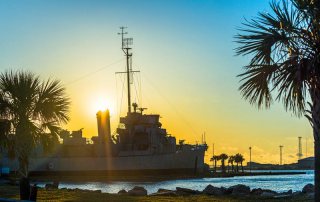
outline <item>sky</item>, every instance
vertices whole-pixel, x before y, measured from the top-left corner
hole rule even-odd
[[[254,18],[258,12],[270,12],[268,0],[151,0],[49,0],[45,1],[37,0],[0,0],[0,71],[11,70],[29,70],[45,79],[51,78],[61,80],[71,100],[70,122],[63,127],[69,130],[78,130],[84,127],[83,134],[88,138],[97,135],[96,120],[96,112],[101,109],[109,108],[111,112],[112,131],[115,131],[120,117],[126,113],[126,96],[122,93],[124,77],[114,73],[125,70],[125,59],[121,47],[121,37],[117,34],[120,26],[127,26],[128,37],[133,37],[133,69],[142,72],[134,75],[135,85],[132,85],[133,100],[147,109],[147,113],[160,114],[163,127],[178,139],[184,139],[189,143],[201,143],[202,133],[206,133],[206,141],[209,147],[205,157],[207,162],[212,155],[212,144],[215,144],[215,154],[226,153],[230,155],[242,153],[247,161],[249,160],[249,147],[252,146],[252,161],[267,163],[279,163],[279,145],[283,145],[283,163],[297,162],[298,136],[302,136],[303,157],[312,155],[313,151],[312,131],[308,122],[303,118],[296,117],[290,112],[286,112],[281,103],[274,103],[269,110],[259,110],[243,99],[238,89],[240,85],[238,76],[242,71],[242,67],[249,62],[251,56],[235,56],[236,45],[234,38],[245,19]]]

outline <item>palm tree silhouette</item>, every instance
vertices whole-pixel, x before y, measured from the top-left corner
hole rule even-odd
[[[220,156],[218,155],[213,155],[211,159],[210,160],[210,161],[214,161],[214,172],[216,172],[217,162],[218,161],[220,160]]]
[[[276,101],[282,101],[286,110],[291,110],[298,116],[304,115],[309,121],[313,129],[314,140],[315,164],[315,201],[320,202],[320,68],[320,0],[285,0],[281,1],[274,1],[270,4],[272,12],[261,12],[256,19],[248,20],[243,23],[244,28],[240,30],[241,34],[236,35],[236,39],[239,46],[236,50],[237,55],[249,55],[252,59],[244,69],[244,73],[239,75],[242,82],[240,89],[243,97],[251,103],[257,105],[259,108],[264,107],[269,108],[274,96]]]
[[[6,120],[7,124],[4,128],[5,133],[1,134],[1,145],[5,145],[8,150],[15,153],[13,153],[19,161],[19,173],[26,178],[28,174],[29,159],[32,152],[36,146],[44,141],[50,141],[54,135],[56,138],[60,130],[59,124],[68,122],[69,99],[65,96],[65,90],[57,80],[49,80],[42,82],[39,77],[29,72],[20,71],[16,72],[8,71],[7,72],[0,74],[0,118]]]
[[[237,157],[237,153],[234,157],[234,162],[236,163],[236,167],[235,172],[239,172],[239,166],[240,160],[238,155]]]
[[[243,165],[243,161],[245,160],[243,156],[243,155],[238,153],[238,154],[235,155],[236,162],[240,163],[242,170],[242,172],[244,172]],[[238,171],[239,173],[239,170]]]
[[[224,174],[226,172],[225,165],[225,160],[229,159],[228,158],[228,155],[224,153],[223,153],[219,155],[219,157],[221,161],[221,170]]]
[[[245,160],[242,154],[238,153],[234,156],[234,160],[236,163],[236,172],[239,172],[239,164],[240,164],[242,168],[242,172],[244,172],[243,167],[243,161]]]
[[[231,165],[231,172],[234,172],[234,167],[235,157],[233,156],[229,156],[228,163],[232,164]]]

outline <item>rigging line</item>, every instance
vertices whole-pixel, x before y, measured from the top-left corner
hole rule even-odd
[[[118,120],[120,117],[118,108],[119,98],[118,94],[118,90],[119,86],[118,88],[118,82],[117,75],[115,75],[116,85],[116,99],[115,97],[116,101],[115,99],[116,107],[116,114],[117,112],[116,116]]]
[[[140,99],[138,93],[136,83],[138,82],[133,82],[134,88],[135,88],[136,98],[137,99],[140,106],[141,107]],[[133,74],[133,78],[137,80],[137,76],[136,78],[135,74]]]
[[[123,83],[121,79],[121,75],[119,73],[119,77],[116,73],[115,77],[116,76],[117,83],[119,78],[120,82],[119,89],[120,91],[117,90],[117,112],[120,118],[121,105],[120,103],[121,101],[121,99],[122,89],[123,91],[122,87],[122,83]]]
[[[172,108],[176,113],[185,123],[190,128],[194,134],[195,137],[197,137],[197,132],[185,118],[181,114],[174,106],[159,90],[153,83],[151,80],[149,80],[147,75],[144,77],[149,83],[158,93]]]
[[[121,94],[122,92],[121,97],[119,111],[119,118],[121,115],[122,107],[123,95],[124,95],[125,81],[124,80],[126,79],[122,79],[122,76],[120,75],[121,78],[120,78],[122,82],[122,87]]]
[[[70,85],[71,85],[86,78],[91,76],[96,73],[108,68],[118,63],[119,63],[124,60],[123,58],[121,59],[116,61],[100,68],[95,70],[95,71],[90,72],[80,77],[69,82],[65,84],[65,86]]]
[[[120,103],[120,99],[121,95],[119,92],[118,89],[121,90],[120,92],[122,92],[122,88],[121,83],[121,81],[119,87],[117,90],[117,104],[116,102],[117,106],[117,110],[118,118],[120,117],[120,107],[121,107],[119,103]],[[116,81],[118,84],[118,79],[117,75],[115,75],[116,77]]]
[[[139,86],[139,91],[140,105],[143,106],[142,99],[142,93],[141,90],[142,92],[141,88],[142,84],[141,86],[141,75],[139,74],[138,84]]]
[[[139,104],[142,108],[142,103],[140,91],[140,87],[139,78],[140,78],[139,74],[136,74],[136,78],[135,76],[136,82],[136,87],[135,91],[136,89],[136,93],[137,99],[139,100]]]

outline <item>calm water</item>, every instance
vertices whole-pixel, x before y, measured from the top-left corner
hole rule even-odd
[[[308,174],[300,175],[291,175],[269,176],[250,176],[227,178],[204,178],[198,179],[176,180],[172,180],[156,182],[127,182],[123,181],[105,182],[60,182],[59,188],[69,188],[76,189],[74,188],[93,190],[100,190],[103,192],[112,193],[116,193],[122,189],[128,190],[136,186],[144,186],[148,191],[148,193],[152,193],[157,192],[158,188],[170,189],[174,189],[177,187],[181,187],[199,190],[203,190],[206,186],[210,184],[218,187],[222,186],[227,187],[238,184],[244,184],[253,188],[260,188],[269,189],[280,192],[289,190],[298,191],[302,189],[304,185],[309,183],[313,183],[314,171],[304,171]],[[40,187],[45,185],[40,183]]]

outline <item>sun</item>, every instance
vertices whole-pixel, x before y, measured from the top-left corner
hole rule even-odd
[[[94,98],[91,102],[91,109],[90,111],[94,113],[97,113],[99,111],[104,111],[108,109],[110,112],[110,114],[114,114],[114,108],[113,103],[108,100],[107,98],[101,97],[96,97],[98,98]]]

